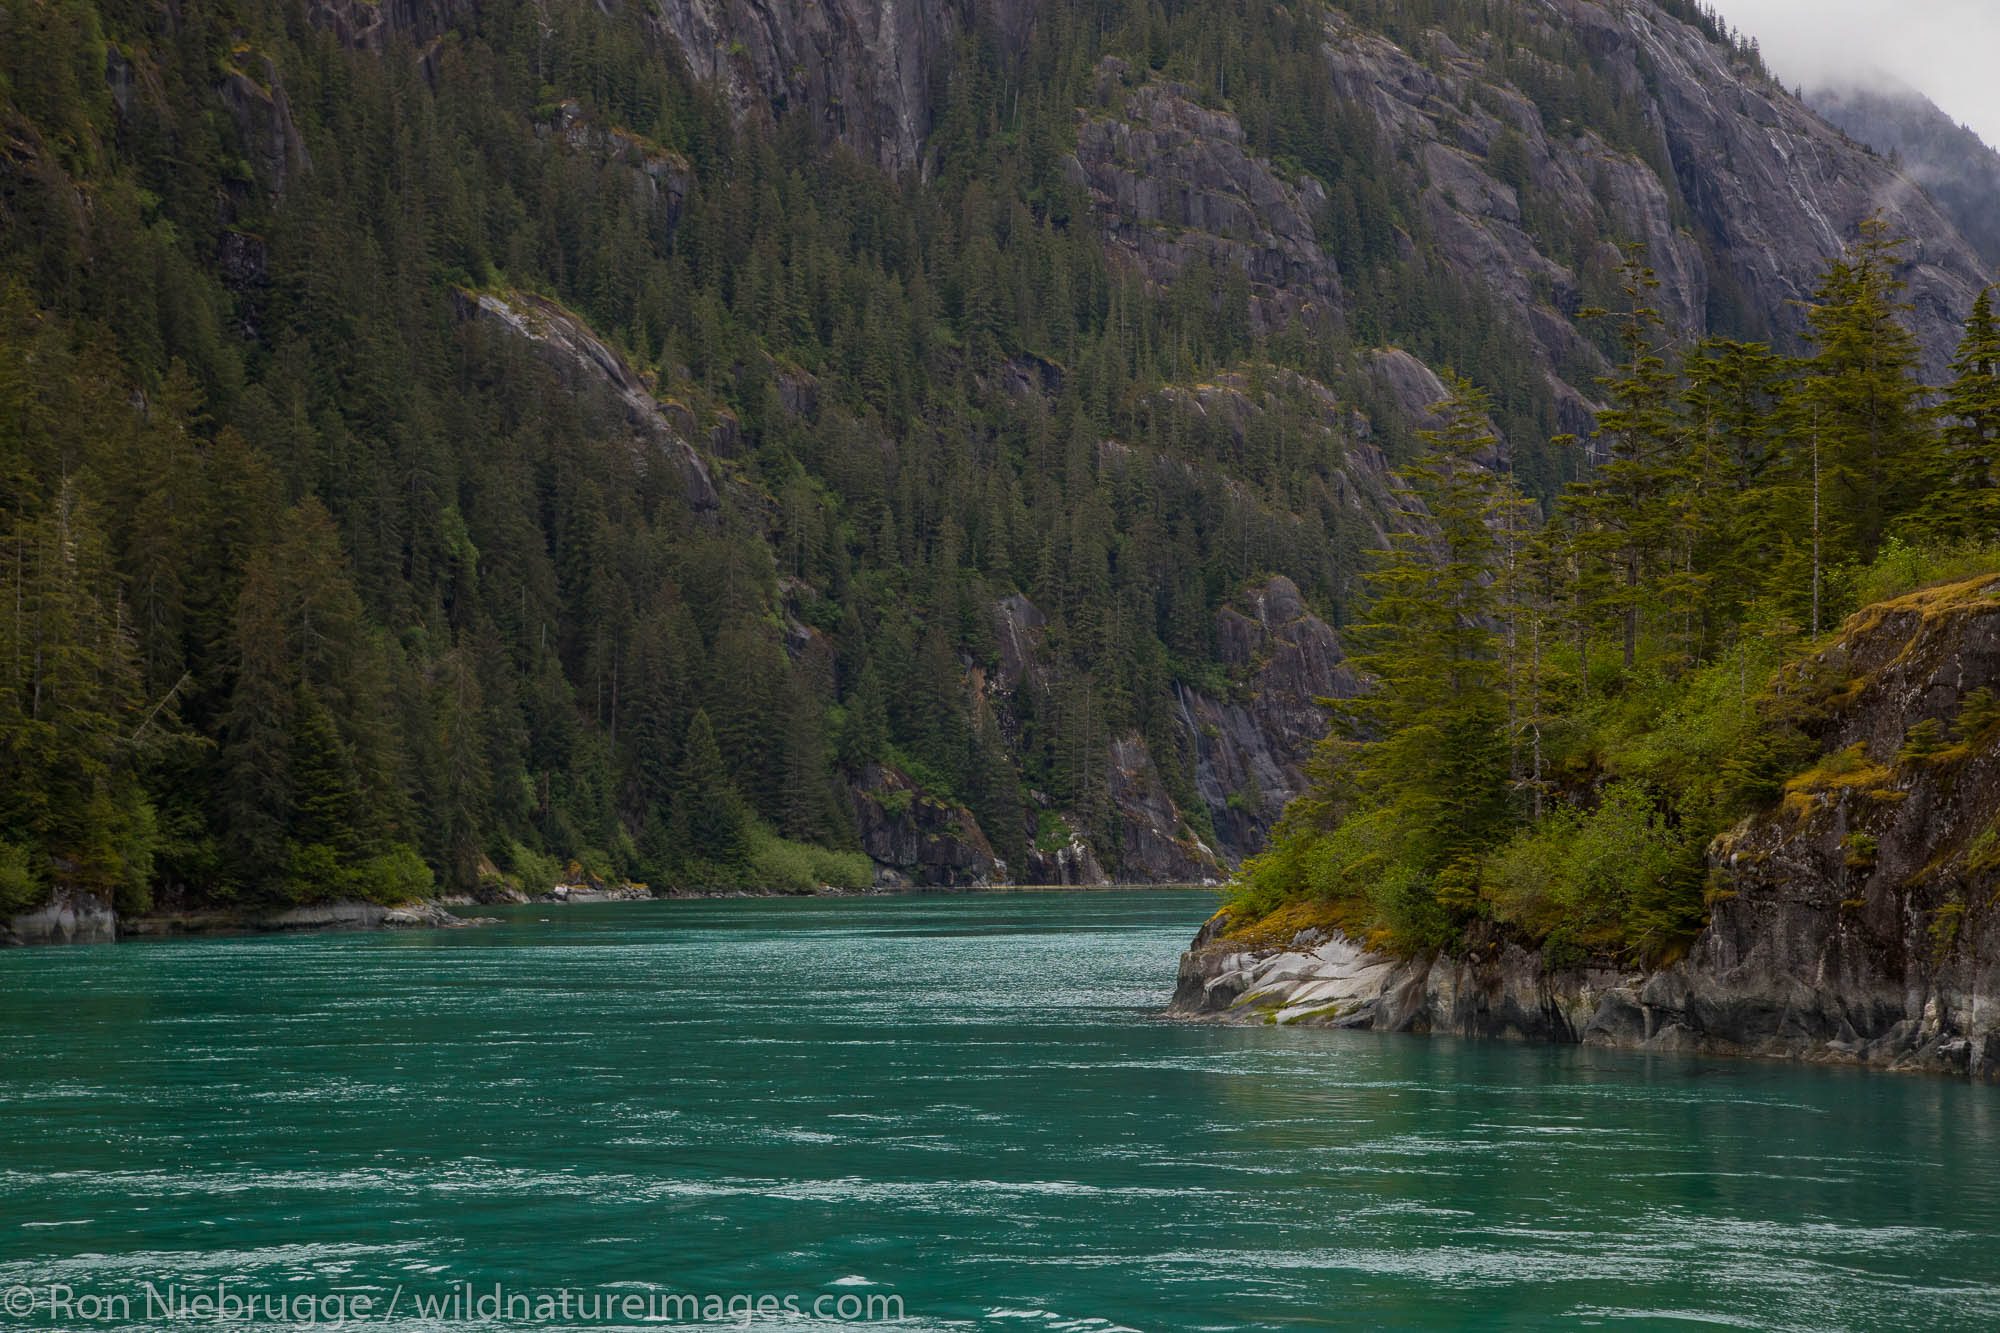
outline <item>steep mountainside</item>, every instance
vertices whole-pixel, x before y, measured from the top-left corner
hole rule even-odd
[[[1806,92],[1807,104],[1832,125],[1886,157],[1930,193],[1990,269],[2000,265],[2000,154],[1965,126],[1954,121],[1918,91],[1882,78],[1860,86],[1821,86]]]
[[[1499,938],[1460,952],[1405,960],[1375,955],[1330,928],[1266,929],[1261,938],[1232,939],[1219,915],[1183,960],[1174,1008],[1183,1015],[1763,1055],[2000,1076],[2000,1017],[1994,1010],[2000,841],[2000,580],[1989,574],[1873,606],[1852,619],[1834,645],[1787,670],[1781,688],[1818,734],[1820,760],[1787,782],[1781,799],[1715,841],[1708,854],[1710,920],[1685,960],[1653,973],[1579,967]]]
[[[1874,212],[1905,236],[1912,328],[1938,371],[1980,280],[1980,263],[1926,196],[1794,102],[1684,0],[1304,0],[997,0],[936,5],[768,0],[133,3],[55,0],[0,15],[0,247],[6,616],[0,908],[38,905],[61,887],[120,900],[298,902],[547,881],[559,866],[662,883],[1214,877],[1262,843],[1324,726],[1317,700],[1354,691],[1341,637],[1366,552],[1407,527],[1394,480],[1452,369],[1491,391],[1499,457],[1544,498],[1581,465],[1552,435],[1589,428],[1608,336],[1578,312],[1613,295],[1621,241],[1646,242],[1673,329],[1796,336],[1815,276]]]
[[[1618,241],[1643,241],[1664,285],[1658,298],[1674,329],[1796,339],[1816,277],[1872,214],[1909,239],[1907,279],[1928,373],[1939,378],[1987,267],[1941,211],[1890,164],[1833,132],[1692,5],[1563,0],[1483,6],[1440,0],[1394,5],[1362,2],[1303,10],[1320,40],[1305,74],[1338,143],[1304,142],[1280,110],[1256,105],[1275,79],[1251,66],[1232,93],[1229,51],[1249,38],[1219,31],[1189,60],[1109,56],[1096,67],[1076,133],[1073,168],[1114,257],[1166,286],[1192,261],[1247,275],[1258,332],[1315,308],[1342,318],[1359,337],[1416,340],[1420,352],[1514,393],[1506,424],[1572,430],[1585,422],[1603,357],[1573,315],[1607,296]],[[973,13],[1002,51],[1017,49],[1036,24],[1074,23],[1072,11],[1021,0],[938,10],[922,22],[891,8],[892,32],[867,7],[809,6],[804,20],[783,0],[744,0],[725,7],[671,0],[662,9],[697,72],[723,81],[739,114],[778,120],[802,106],[821,132],[900,170],[919,161],[918,142],[940,113],[940,82],[962,97],[967,75],[911,80],[912,62],[949,44],[936,32]],[[855,51],[842,92],[795,61],[788,84],[772,34],[812,31],[822,62]],[[1384,290],[1381,259],[1423,251],[1421,290]],[[1480,343],[1518,344],[1529,365],[1512,365]],[[1176,19],[1199,18],[1202,5],[1168,7]]]

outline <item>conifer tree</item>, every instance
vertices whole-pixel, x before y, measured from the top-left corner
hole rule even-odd
[[[1702,578],[1702,644],[1712,647],[1717,626],[1734,617],[1796,550],[1801,511],[1800,477],[1786,464],[1792,443],[1785,412],[1785,361],[1760,344],[1718,338],[1705,340],[1683,361],[1681,401],[1689,441],[1687,483],[1678,511],[1684,553]]]
[[[739,796],[731,783],[706,710],[696,709],[683,745],[683,757],[670,830],[672,845],[681,863],[697,875],[729,874],[740,870],[747,855],[750,821]]]
[[[1937,535],[1991,536],[2000,524],[2000,327],[1992,312],[1992,287],[1977,297],[1952,366],[1953,378],[1937,408],[1940,421],[1938,489],[1927,517]]]
[[[1625,670],[1636,665],[1643,611],[1670,596],[1675,605],[1687,603],[1694,590],[1684,572],[1672,569],[1678,516],[1674,497],[1685,465],[1674,411],[1675,377],[1660,350],[1664,321],[1647,299],[1660,283],[1643,261],[1643,248],[1632,246],[1620,273],[1627,307],[1620,313],[1618,337],[1625,358],[1617,374],[1604,380],[1608,403],[1598,414],[1594,441],[1599,455],[1588,479],[1572,486],[1564,502],[1580,522],[1574,543],[1585,572],[1582,588],[1587,614],[1617,630]]]
[[[1890,529],[1929,500],[1937,477],[1915,339],[1902,322],[1904,283],[1895,275],[1902,239],[1890,237],[1885,223],[1877,218],[1862,223],[1861,239],[1828,266],[1807,316],[1813,354],[1797,380],[1794,408],[1806,437],[1795,456],[1798,472],[1817,475],[1811,494],[1820,504],[1817,571],[1847,560],[1872,558]]]
[[[1453,380],[1443,428],[1421,433],[1428,451],[1404,470],[1402,523],[1380,565],[1365,576],[1371,599],[1368,621],[1358,627],[1364,648],[1352,661],[1371,683],[1370,691],[1342,706],[1342,724],[1353,739],[1347,784],[1394,810],[1395,821],[1416,838],[1410,852],[1426,871],[1478,845],[1506,818],[1508,765],[1501,638],[1495,627],[1498,597],[1493,578],[1500,542],[1495,523],[1506,503],[1506,488],[1481,462],[1497,443],[1486,421],[1486,396],[1462,380]]]

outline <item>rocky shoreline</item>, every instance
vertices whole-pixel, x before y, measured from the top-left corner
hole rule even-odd
[[[133,917],[119,917],[109,902],[95,894],[60,891],[44,906],[0,920],[0,947],[116,943],[119,939],[351,930],[461,928],[498,923],[499,917],[456,915],[450,907],[564,906],[622,902],[789,897],[967,896],[972,894],[1103,891],[1202,886],[1109,884],[1075,885],[978,884],[935,886],[879,885],[857,890],[824,884],[813,892],[743,887],[708,890],[664,889],[657,892],[643,885],[558,886],[556,891],[531,897],[517,892],[496,901],[455,894],[393,907],[355,900],[279,909],[196,908],[156,911]]]
[[[1517,942],[1471,938],[1455,951],[1407,959],[1377,956],[1325,927],[1297,930],[1288,938],[1231,942],[1226,916],[1210,920],[1184,955],[1171,1013],[1188,1018],[1310,1024],[1778,1058],[2000,1078],[2000,793],[2000,735],[1984,729],[1938,751],[1910,745],[1910,737],[1959,729],[1970,693],[2000,681],[2000,579],[1989,575],[1906,595],[1856,615],[1835,643],[1780,679],[1779,686],[1816,711],[1822,761],[1786,782],[1781,800],[1715,839],[1707,852],[1708,921],[1681,961],[1649,971],[1549,966],[1546,956]]]
[[[448,911],[444,902],[426,901],[391,906],[364,901],[340,901],[281,909],[201,908],[157,911],[121,918],[109,902],[97,894],[59,889],[45,905],[0,921],[0,946],[107,944],[123,939],[200,935],[390,929],[461,928],[490,923],[496,919],[464,917]]]
[[[1335,931],[1305,930],[1281,947],[1245,948],[1222,935],[1227,919],[1219,914],[1206,924],[1182,959],[1169,1015],[1196,1021],[1312,1026],[1711,1055],[1744,1056],[2000,1079],[2000,1026],[1976,997],[1920,987],[1897,995],[1875,986],[1860,992],[1828,987],[1823,979],[1767,970],[1754,961],[1734,968],[1716,967],[1726,947],[1706,934],[1690,960],[1655,972],[1627,972],[1595,966],[1548,970],[1542,953],[1510,942],[1471,952],[1402,959],[1371,953]]]

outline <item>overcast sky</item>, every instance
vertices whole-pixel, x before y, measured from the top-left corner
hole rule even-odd
[[[1709,0],[1732,27],[1757,37],[1768,64],[1788,86],[1835,82],[1879,68],[1919,89],[1952,117],[1970,126],[1991,145],[2000,146],[2000,0]]]

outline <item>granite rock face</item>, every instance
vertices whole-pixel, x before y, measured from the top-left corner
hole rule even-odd
[[[1941,375],[1984,274],[1980,259],[1927,196],[1888,162],[1851,141],[1722,45],[1644,0],[1609,6],[1597,0],[1553,0],[1519,17],[1569,35],[1583,55],[1642,108],[1659,144],[1643,156],[1615,147],[1590,128],[1552,122],[1502,67],[1511,54],[1500,41],[1467,49],[1444,41],[1425,59],[1336,13],[1328,18],[1328,72],[1339,95],[1370,109],[1388,147],[1419,180],[1425,220],[1446,263],[1497,303],[1531,339],[1549,373],[1595,360],[1573,325],[1586,266],[1613,260],[1608,240],[1578,250],[1572,237],[1610,234],[1642,242],[1662,284],[1653,297],[1673,329],[1697,333],[1720,298],[1769,320],[1776,336],[1796,335],[1804,328],[1802,306],[1826,261],[1857,238],[1859,222],[1879,212],[1894,233],[1910,236],[1904,273],[1928,373]],[[1568,389],[1589,398],[1594,386],[1570,373]]]
[[[1278,575],[1248,596],[1240,608],[1226,606],[1218,612],[1215,632],[1220,660],[1246,674],[1247,690],[1220,699],[1186,686],[1179,690],[1185,725],[1191,730],[1197,757],[1196,784],[1210,812],[1223,854],[1234,864],[1261,848],[1265,834],[1290,799],[1305,789],[1304,766],[1329,727],[1320,699],[1355,697],[1362,685],[1347,664],[1338,633],[1306,607],[1295,584]]]
[[[342,45],[381,54],[392,40],[401,39],[419,47],[436,39],[453,23],[473,10],[473,0],[308,0],[307,17],[314,26],[330,31]]]
[[[1873,214],[1910,239],[1903,268],[1928,374],[1941,376],[1986,268],[1929,196],[1890,163],[1842,134],[1732,50],[1645,0],[1548,0],[1543,5],[1509,4],[1509,19],[1565,41],[1626,99],[1656,136],[1638,151],[1542,107],[1518,80],[1520,54],[1497,36],[1459,45],[1436,31],[1409,50],[1337,9],[1325,10],[1324,60],[1330,89],[1368,112],[1443,264],[1504,317],[1544,370],[1568,431],[1587,426],[1601,355],[1575,324],[1589,274],[1617,263],[1615,240],[1643,241],[1662,285],[1653,296],[1676,333],[1698,333],[1718,309],[1732,308],[1782,339],[1799,334],[1816,276]],[[1268,329],[1294,316],[1342,321],[1350,295],[1318,235],[1326,198],[1321,182],[1257,155],[1231,111],[1203,103],[1197,91],[1107,58],[1079,115],[1072,179],[1084,189],[1112,260],[1168,284],[1195,258],[1248,281],[1253,325]],[[983,24],[1006,49],[1020,50],[1035,20],[1032,0],[991,0],[975,5],[860,4],[858,0],[664,0],[660,16],[697,76],[723,87],[741,117],[811,114],[827,140],[841,140],[895,172],[920,166],[957,37]]]
[[[257,177],[274,193],[281,193],[290,177],[311,170],[311,157],[293,119],[287,92],[272,61],[262,60],[261,81],[239,70],[231,70],[216,88],[217,97],[256,156]]]
[[[460,321],[505,336],[520,338],[569,392],[597,402],[608,419],[623,425],[635,470],[642,476],[655,467],[664,466],[677,472],[689,508],[704,513],[718,509],[719,499],[707,464],[677,429],[667,410],[619,354],[600,340],[579,317],[546,298],[523,292],[462,292],[457,295]]]
[[[975,817],[964,807],[945,802],[926,792],[899,770],[882,765],[869,765],[850,788],[862,849],[887,875],[886,882],[925,887],[958,887],[1006,881],[1009,869],[997,857]]]
[[[1163,784],[1152,756],[1143,741],[1136,733],[1109,743],[1108,796],[1120,819],[1120,866],[1126,881],[1153,883],[1218,883],[1227,875],[1212,849],[1191,830]]]
[[[630,184],[634,203],[669,230],[677,226],[693,179],[693,168],[681,154],[651,143],[625,127],[598,123],[576,100],[564,100],[558,104],[549,118],[533,126],[537,137],[597,166],[620,167]]]
[[[1296,315],[1318,320],[1337,318],[1342,300],[1338,271],[1315,235],[1315,217],[1325,205],[1325,189],[1311,176],[1288,180],[1246,148],[1243,128],[1232,114],[1201,107],[1188,87],[1159,80],[1126,89],[1121,84],[1131,77],[1123,62],[1110,58],[1099,73],[1109,107],[1084,112],[1078,131],[1073,175],[1086,189],[1112,256],[1167,286],[1197,256],[1218,273],[1240,272],[1247,279],[1252,328],[1260,332],[1282,326]]]
[[[1116,850],[1093,846],[1076,817],[1065,817],[1071,835],[1066,846],[1031,853],[1021,881],[1040,883],[1199,883],[1223,880],[1236,862],[1260,849],[1264,834],[1291,796],[1304,788],[1303,766],[1327,728],[1320,698],[1352,696],[1359,688],[1336,633],[1308,608],[1293,581],[1276,575],[1251,588],[1239,604],[1219,612],[1215,631],[1223,660],[1240,680],[1242,687],[1220,698],[1179,682],[1174,688],[1195,790],[1219,841],[1212,846],[1189,825],[1189,811],[1176,803],[1160,773],[1158,760],[1144,738],[1134,733],[1109,740],[1105,754],[1108,795],[1117,826]],[[1042,638],[1048,619],[1027,599],[1017,594],[998,601],[992,616],[1000,663],[983,685],[1006,732],[1019,730],[1012,718],[1016,691],[1044,689],[1051,675]]]
[[[42,906],[0,921],[0,945],[89,944],[115,942],[118,932],[117,916],[110,903],[97,894],[59,887]]]
[[[658,13],[696,77],[721,87],[738,118],[770,119],[798,114],[811,117],[822,140],[842,142],[894,174],[921,168],[924,146],[941,96],[954,42],[975,22],[989,24],[1004,48],[1025,45],[1034,8],[1031,0],[986,0],[978,5],[897,0],[661,0]]]
[[[2000,683],[2000,579],[1990,577],[1912,595],[1859,614],[1835,646],[1788,677],[1825,749],[1821,764],[1791,780],[1783,802],[1717,839],[1709,849],[1712,916],[1684,961],[1653,973],[1548,968],[1541,954],[1506,941],[1473,942],[1457,953],[1403,960],[1372,954],[1336,933],[1305,930],[1282,945],[1249,949],[1229,941],[1220,915],[1205,926],[1183,958],[1171,1012],[1230,1021],[1296,1022],[1723,1054],[1745,1054],[2000,1078],[2000,912],[1995,893],[2000,850],[2000,728],[1965,721],[1966,696]]]

